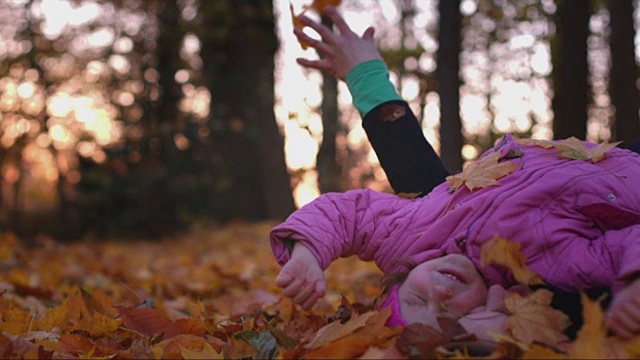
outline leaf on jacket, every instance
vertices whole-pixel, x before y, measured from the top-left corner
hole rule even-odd
[[[554,143],[554,147],[558,149],[560,158],[582,160],[589,160],[596,163],[602,159],[607,151],[617,146],[620,142],[609,143],[605,141],[590,149],[587,149],[582,141],[574,137],[573,137],[560,141]]]
[[[497,180],[511,173],[519,166],[515,163],[510,161],[500,162],[500,152],[493,152],[466,167],[462,172],[455,175],[449,176],[446,179],[450,186],[449,191],[453,192],[464,185],[471,191],[477,188],[484,188],[500,184]]]
[[[550,306],[554,294],[545,289],[539,289],[525,298],[516,293],[510,294],[505,300],[505,306],[511,315],[506,322],[506,328],[515,339],[529,345],[536,342],[552,346],[569,339],[563,333],[564,329],[571,323],[566,315]]]
[[[554,143],[553,142],[548,140],[540,139],[523,138],[521,139],[515,139],[516,143],[526,146],[538,146],[546,149],[554,147]]]
[[[484,265],[501,265],[507,267],[512,273],[515,280],[519,283],[526,285],[544,284],[544,282],[541,277],[529,269],[526,265],[526,259],[521,251],[519,243],[509,241],[498,236],[481,247],[481,263]]]

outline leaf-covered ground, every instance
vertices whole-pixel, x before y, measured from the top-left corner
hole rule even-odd
[[[602,315],[598,304],[586,300],[586,323],[575,342],[560,343],[553,327],[553,310],[548,305],[548,294],[539,292],[527,298],[512,298],[507,306],[512,314],[509,334],[496,339],[497,346],[476,341],[472,335],[466,333],[455,323],[442,323],[443,333],[424,326],[390,329],[384,326],[389,312],[372,310],[372,304],[379,291],[380,272],[371,264],[352,259],[342,259],[332,265],[327,273],[328,295],[310,312],[302,311],[283,298],[273,282],[280,268],[272,257],[267,238],[271,223],[230,225],[223,228],[195,230],[181,237],[152,242],[134,241],[86,242],[62,245],[43,237],[27,248],[9,233],[0,236],[0,358],[191,358],[327,358],[452,357],[489,356],[493,358],[583,358],[640,357],[640,337],[626,342],[607,336],[601,325]]]

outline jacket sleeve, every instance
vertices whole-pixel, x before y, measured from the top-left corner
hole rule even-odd
[[[270,236],[270,243],[276,259],[281,266],[289,260],[291,247],[295,241],[301,241],[314,255],[318,260],[322,269],[326,269],[333,261],[341,257],[356,255],[361,259],[367,261],[375,260],[377,265],[384,271],[391,259],[398,255],[397,249],[389,237],[391,231],[402,227],[407,218],[402,212],[413,200],[401,198],[391,194],[380,193],[367,189],[360,189],[339,193],[326,193],[292,214],[286,221],[272,229]]]
[[[430,192],[433,188],[443,182],[449,174],[442,162],[432,147],[426,140],[415,116],[406,102],[399,100],[392,100],[379,105],[367,113],[363,120],[363,126],[370,142],[392,187],[396,193],[418,193],[423,196]]]

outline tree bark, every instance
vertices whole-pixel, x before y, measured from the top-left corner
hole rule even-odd
[[[320,192],[323,193],[341,191],[340,181],[341,175],[341,167],[337,160],[336,138],[340,125],[339,120],[338,99],[338,84],[336,78],[323,72],[323,81],[322,90],[323,98],[321,108],[323,127],[323,136],[317,157],[318,183]],[[322,24],[330,28],[334,25],[327,16],[322,16]]]
[[[609,90],[612,103],[615,108],[614,119],[612,126],[612,138],[619,141],[623,141],[623,146],[629,146],[640,137],[640,122],[639,115],[640,101],[636,82],[638,78],[638,70],[636,65],[634,44],[635,32],[633,15],[634,9],[633,0],[608,0],[608,6],[610,17],[610,25],[611,33],[609,43],[610,43],[611,59]]]
[[[440,122],[440,155],[445,166],[450,172],[455,173],[462,169],[463,162],[461,151],[463,144],[462,126],[460,114],[460,96],[459,91],[461,84],[459,73],[460,67],[461,35],[461,28],[462,16],[460,12],[460,0],[440,0],[438,6],[440,16],[439,25],[436,75],[437,79],[440,98],[441,115]]]
[[[215,214],[219,219],[246,218],[254,220],[267,219],[283,219],[295,209],[289,176],[284,159],[284,140],[278,129],[273,108],[274,102],[274,56],[278,46],[276,38],[272,0],[217,0],[204,3],[204,28],[209,34],[204,35],[202,54],[205,64],[203,69],[211,92],[211,111],[212,131],[220,158],[223,175],[227,180],[220,184],[221,189],[216,197]]]
[[[589,34],[589,22],[592,11],[591,6],[591,1],[577,0],[565,0],[559,2],[556,17],[556,41],[552,51],[554,70],[554,94],[552,105],[554,113],[553,130],[554,138],[562,139],[574,136],[584,140],[587,131],[588,109],[590,90],[588,79],[589,75],[587,53],[587,41]]]

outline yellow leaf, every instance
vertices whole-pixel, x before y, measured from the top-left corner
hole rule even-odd
[[[563,333],[564,329],[569,325],[569,320],[566,315],[550,306],[552,300],[553,294],[549,291],[545,289],[539,289],[525,298],[515,293],[508,296],[505,300],[505,306],[511,315],[506,322],[506,328],[515,339],[529,345],[534,342],[538,342],[546,345],[555,346],[559,343],[567,340],[567,338]]]
[[[529,269],[526,265],[526,260],[520,249],[520,244],[515,242],[508,241],[496,235],[494,239],[484,245],[481,250],[481,263],[484,265],[499,265],[506,266],[512,273],[516,281],[522,284],[527,285],[543,284],[544,283],[541,277]]]
[[[591,149],[587,149],[582,141],[574,137],[573,137],[554,143],[554,145],[558,150],[560,158],[582,160],[589,160],[595,163],[601,160],[606,152],[620,144],[621,142],[610,143],[606,142],[599,144]]]
[[[48,310],[44,314],[34,321],[33,326],[34,330],[50,331],[54,328],[63,328],[66,324],[68,320],[69,316],[69,309],[66,303],[61,304]]]
[[[493,152],[466,167],[461,173],[452,176],[448,176],[446,179],[451,186],[449,190],[454,191],[464,185],[470,190],[478,189],[500,184],[497,180],[504,176],[509,174],[519,166],[515,163],[510,161],[499,163],[500,156],[500,152]]]
[[[548,347],[544,347],[537,344],[532,344],[530,350],[526,351],[522,356],[523,359],[541,360],[546,359],[565,359],[566,355],[559,353]]]
[[[605,358],[604,347],[606,335],[606,331],[603,325],[604,314],[598,301],[593,301],[583,293],[581,293],[581,300],[583,308],[583,315],[584,323],[578,332],[577,337],[569,354],[569,358],[576,359],[599,358]]]
[[[181,348],[181,353],[184,359],[224,359],[223,354],[216,352],[210,344],[205,344],[201,351],[196,351],[182,347]]]

